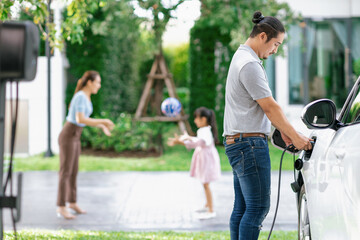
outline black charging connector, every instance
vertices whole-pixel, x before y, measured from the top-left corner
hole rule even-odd
[[[304,157],[307,161],[310,158],[314,147],[315,141],[316,139],[312,140],[314,141],[310,141],[310,142],[312,146],[313,147],[309,150],[304,150]],[[303,160],[301,157],[297,159],[294,163],[294,168],[299,171],[302,169],[303,165]]]
[[[305,153],[304,158],[306,159],[310,159],[313,149],[315,144],[316,138],[313,138],[312,142],[311,140],[310,142],[312,146],[313,147],[309,150],[306,150]]]

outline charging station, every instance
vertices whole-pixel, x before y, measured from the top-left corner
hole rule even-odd
[[[0,239],[3,239],[3,208],[10,208],[12,211],[16,209],[16,213],[13,217],[13,222],[16,222],[20,220],[21,206],[21,197],[22,175],[21,173],[18,174],[17,185],[17,195],[15,196],[11,193],[8,197],[5,193],[7,181],[12,184],[11,180],[12,162],[13,152],[15,139],[16,123],[16,118],[12,121],[11,138],[11,148],[10,165],[8,175],[11,177],[5,181],[5,186],[3,182],[4,170],[4,146],[5,141],[4,137],[5,127],[6,84],[11,81],[30,81],[34,79],[36,75],[38,54],[39,50],[39,32],[37,26],[30,21],[20,22],[9,21],[7,22],[0,23]],[[18,96],[16,96],[16,101],[18,100]]]

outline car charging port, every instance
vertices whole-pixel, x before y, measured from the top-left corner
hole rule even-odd
[[[316,140],[316,138],[314,137],[311,138],[314,140],[310,141],[310,142],[312,146],[313,147],[309,150],[306,150],[304,155],[304,159],[308,160],[309,159],[310,159],[312,153]]]
[[[303,168],[304,161],[303,160],[303,159],[307,160],[309,159],[311,155],[315,144],[316,138],[314,137],[312,138],[313,140],[309,142],[312,144],[312,148],[311,150],[303,151],[303,152],[299,157],[294,163],[294,168],[299,171]],[[291,182],[291,186],[292,190],[296,193],[300,191],[302,184],[297,181],[296,181],[292,183]]]
[[[303,165],[303,158],[307,160],[309,159],[312,153],[312,151],[314,147],[316,139],[317,138],[313,138],[313,140],[309,142],[312,144],[312,149],[310,150],[304,151],[304,155],[302,156],[301,154],[299,157],[294,163],[294,168],[299,171],[302,169]]]

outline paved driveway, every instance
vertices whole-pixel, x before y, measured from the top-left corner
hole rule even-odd
[[[204,205],[205,199],[202,186],[199,181],[190,177],[188,172],[89,172],[79,173],[78,180],[78,202],[80,206],[87,210],[88,214],[78,216],[75,220],[67,220],[56,218],[56,213],[57,172],[43,171],[41,172],[24,172],[23,181],[22,217],[17,225],[17,229],[47,229],[51,230],[62,229],[86,230],[125,231],[135,231],[142,230],[151,231],[160,230],[195,231],[227,230],[233,202],[232,172],[224,172],[221,180],[210,184],[213,194],[216,214],[217,218],[206,220],[199,220],[193,215],[193,210]],[[275,230],[297,230],[297,217],[295,200],[295,195],[290,188],[290,184],[293,180],[293,172],[285,171],[282,175],[282,184],[280,204]],[[271,209],[264,223],[264,230],[269,230],[274,214],[277,190],[278,172],[274,171],[272,175],[272,190]],[[5,230],[12,229],[9,211],[4,211]]]

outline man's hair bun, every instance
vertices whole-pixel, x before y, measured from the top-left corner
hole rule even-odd
[[[253,16],[252,22],[256,24],[257,24],[263,20],[264,18],[264,17],[260,11],[256,11]]]

